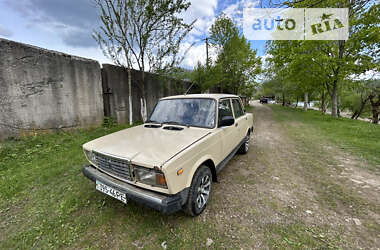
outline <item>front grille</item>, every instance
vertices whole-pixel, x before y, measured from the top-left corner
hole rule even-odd
[[[97,167],[106,172],[117,177],[128,180],[132,180],[132,178],[130,172],[130,161],[122,159],[120,159],[112,157],[96,152],[94,152],[96,159]]]

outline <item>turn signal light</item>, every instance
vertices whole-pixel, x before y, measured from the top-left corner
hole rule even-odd
[[[167,185],[166,180],[164,174],[156,174],[156,183],[160,185],[165,186]]]
[[[184,171],[182,168],[178,170],[177,173],[178,176],[182,174]]]

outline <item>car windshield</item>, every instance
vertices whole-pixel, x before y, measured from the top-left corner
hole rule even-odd
[[[148,122],[152,122],[174,124],[200,127],[213,128],[215,124],[216,101],[212,99],[200,98],[183,98],[181,99],[172,99],[160,100],[157,104]]]

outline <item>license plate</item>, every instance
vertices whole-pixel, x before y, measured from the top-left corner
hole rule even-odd
[[[126,204],[127,202],[126,194],[119,191],[100,182],[101,181],[96,180],[96,190],[97,190],[110,196],[121,201]]]

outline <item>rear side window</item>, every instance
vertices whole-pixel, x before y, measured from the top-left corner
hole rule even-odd
[[[242,107],[241,104],[238,99],[232,99],[233,106],[235,118],[237,118],[244,115],[244,112]]]
[[[218,120],[221,121],[223,117],[230,116],[232,117],[233,116],[232,111],[230,100],[231,99],[227,99],[219,101],[218,114]]]

